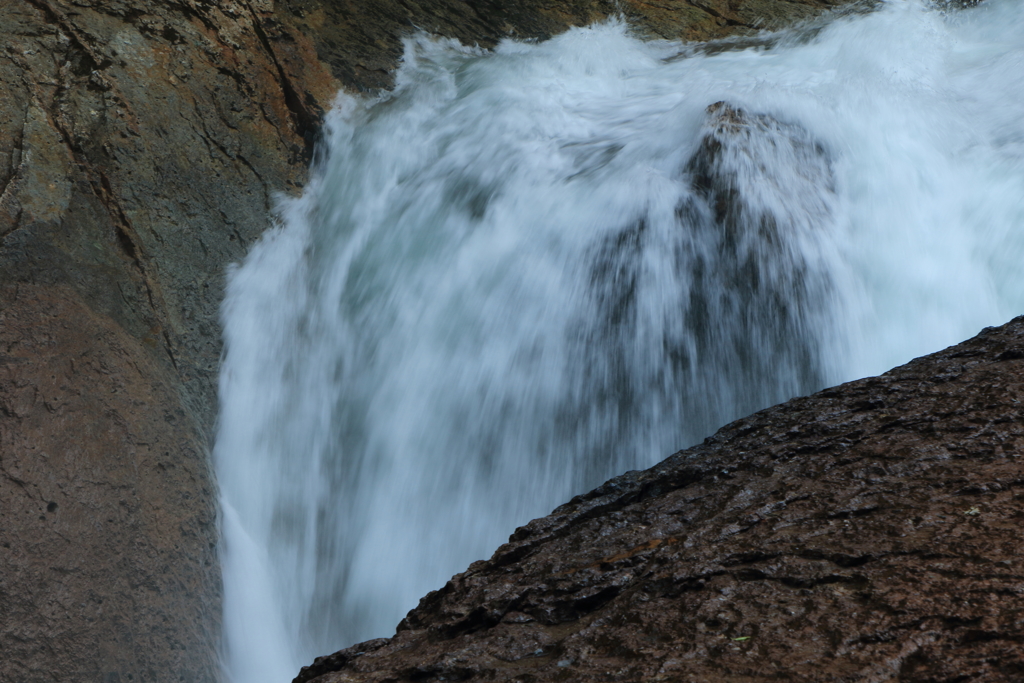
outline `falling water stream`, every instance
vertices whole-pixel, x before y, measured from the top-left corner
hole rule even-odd
[[[410,39],[394,92],[375,98],[340,97],[329,117],[320,163],[302,198],[280,201],[279,222],[230,274],[223,314],[226,348],[220,383],[221,411],[215,459],[222,494],[225,668],[235,683],[284,683],[314,657],[367,638],[387,635],[421,596],[496,548],[515,527],[627,469],[644,468],[749,412],[835,383],[879,372],[1024,313],[1024,3],[992,0],[970,11],[942,13],[914,0],[902,1],[724,50],[637,40],[619,22],[575,30],[543,43],[506,42],[489,52],[423,36]]]

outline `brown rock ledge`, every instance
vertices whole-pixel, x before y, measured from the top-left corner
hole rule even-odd
[[[424,599],[401,623],[394,638],[367,642],[319,659],[300,673],[294,683],[472,680],[505,681],[1022,681],[1024,672],[1024,316],[1001,327],[985,329],[973,339],[888,372],[797,399],[730,424],[698,446],[676,454],[650,470],[624,474],[517,530],[490,560],[478,562]]]

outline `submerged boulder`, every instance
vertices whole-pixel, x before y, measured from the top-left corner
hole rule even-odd
[[[539,681],[768,681],[1020,681],[1024,676],[1024,574],[1021,570],[1024,469],[1024,325],[1023,316],[970,340],[885,373],[796,399],[728,425],[696,447],[675,454],[650,470],[624,474],[517,530],[490,560],[478,562],[426,597],[399,625],[395,637],[367,642],[319,659],[296,676],[295,683],[452,680]]]

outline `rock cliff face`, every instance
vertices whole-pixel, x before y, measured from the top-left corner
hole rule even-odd
[[[301,672],[294,682],[473,680],[508,681],[1024,681],[1024,509],[1024,316],[959,345],[886,373],[800,398],[728,425],[697,447],[676,454],[648,471],[626,473],[517,530],[490,560],[475,563],[409,613],[393,638],[367,642],[319,659]]]
[[[573,2],[356,2],[303,0],[0,0],[0,519],[0,680],[207,681],[215,680],[219,579],[216,563],[215,491],[207,456],[214,417],[219,337],[216,316],[224,272],[269,225],[274,193],[300,191],[321,117],[337,89],[387,88],[400,55],[402,36],[417,27],[488,46],[505,36],[540,37],[606,17],[620,6],[604,0]],[[629,0],[621,9],[648,35],[704,39],[792,20],[836,4],[837,0],[670,0],[655,6]]]
[[[275,30],[269,6],[148,2],[58,2],[0,1],[0,489],[0,680],[213,681],[219,612],[214,488],[207,459],[219,346],[216,316],[225,264],[237,259],[266,226],[273,193],[301,186],[318,112],[311,103],[331,98],[336,84],[302,37]]]

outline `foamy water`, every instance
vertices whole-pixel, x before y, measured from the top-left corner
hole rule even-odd
[[[636,41],[619,23],[578,29],[541,44],[506,43],[489,53],[423,37],[410,40],[395,93],[372,101],[343,97],[329,116],[326,159],[302,198],[281,204],[280,227],[268,233],[231,275],[223,310],[226,343],[215,459],[222,496],[225,667],[237,683],[288,682],[310,659],[367,638],[387,635],[421,596],[496,548],[514,528],[624,470],[647,467],[745,413],[824,386],[880,372],[1024,312],[1024,4],[992,0],[971,11],[944,15],[918,2],[891,2],[875,13],[838,19],[816,35],[782,34],[761,47],[709,55],[675,43]],[[723,100],[732,110],[705,111]]]

